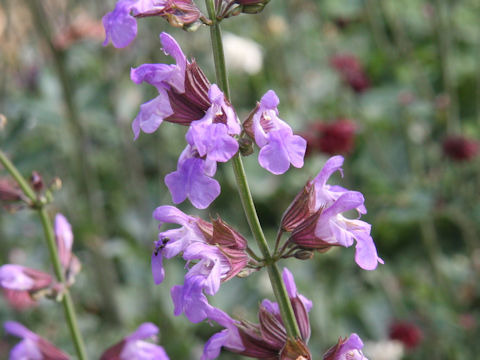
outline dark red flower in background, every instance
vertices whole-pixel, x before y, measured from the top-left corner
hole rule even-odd
[[[362,93],[370,87],[370,82],[366,74],[362,65],[357,57],[353,55],[349,54],[339,54],[334,56],[330,59],[330,63],[333,68],[338,71],[344,82],[345,82],[357,93]]]
[[[399,341],[403,343],[406,348],[411,349],[416,348],[423,339],[423,333],[419,327],[415,324],[410,322],[404,321],[398,321],[391,324],[389,334],[390,339]]]
[[[310,125],[302,135],[307,141],[307,154],[317,151],[331,155],[338,154],[346,154],[352,152],[354,145],[354,138],[356,129],[356,125],[351,121],[347,119],[338,119],[329,123],[316,122]]]
[[[446,137],[443,142],[443,151],[446,156],[455,161],[466,161],[470,160],[476,156],[478,152],[479,148],[479,142],[475,140],[469,139],[463,136],[459,135],[452,135]]]

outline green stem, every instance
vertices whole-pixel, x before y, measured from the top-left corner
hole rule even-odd
[[[58,254],[55,238],[51,222],[45,209],[42,205],[38,210],[44,231],[51,260],[57,280],[64,284],[65,284],[65,278]],[[79,331],[73,302],[67,287],[65,286],[62,302],[70,331],[79,359],[83,360],[87,359],[85,348],[82,337]]]
[[[232,161],[237,185],[243,208],[251,230],[267,265],[267,269],[275,297],[279,305],[281,316],[283,320],[288,337],[293,338],[300,338],[301,336],[289,298],[278,268],[272,257],[260,223],[257,214],[251,194],[240,154],[237,154]],[[213,22],[210,28],[210,32],[215,65],[216,76],[219,87],[222,89],[226,97],[229,98],[229,89],[220,27],[215,15],[214,0],[205,0],[210,20]]]
[[[28,184],[28,183],[24,178],[18,171],[11,161],[7,158],[5,154],[0,150],[0,162],[4,167],[11,175],[20,187],[24,194],[34,203],[38,200],[37,199],[35,193]]]
[[[38,200],[35,193],[23,176],[19,172],[0,149],[0,162],[15,180],[25,194],[32,202],[33,207],[37,210],[43,227],[46,241],[54,271],[56,277],[59,282],[65,285],[62,300],[66,318],[77,353],[79,360],[86,360],[87,358],[84,343],[78,327],[74,305],[68,289],[65,284],[65,278],[58,254],[54,233],[51,222],[46,211],[44,203]]]

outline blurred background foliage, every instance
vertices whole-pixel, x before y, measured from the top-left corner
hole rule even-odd
[[[316,359],[341,336],[356,332],[368,343],[365,353],[370,359],[475,359],[479,354],[480,254],[478,239],[480,221],[478,140],[480,135],[480,3],[476,0],[303,0],[273,1],[258,15],[243,15],[223,21],[233,103],[242,119],[268,89],[275,89],[281,101],[279,115],[309,140],[309,154],[303,169],[292,169],[284,176],[273,176],[258,166],[255,153],[244,161],[263,227],[272,243],[281,214],[303,185],[320,170],[330,153],[345,154],[344,179],[335,174],[334,182],[364,193],[368,212],[365,220],[373,224],[373,237],[385,264],[372,273],[359,269],[353,261],[354,249],[334,249],[311,260],[283,262],[294,272],[300,292],[313,300],[311,349]],[[155,134],[141,136],[135,143],[130,127],[140,104],[155,96],[154,87],[134,85],[129,78],[130,68],[149,62],[171,62],[161,51],[157,34],[166,30],[178,40],[187,56],[194,57],[213,83],[215,77],[207,27],[190,34],[171,27],[159,17],[139,20],[139,36],[126,50],[102,47],[104,35],[100,17],[114,8],[115,0],[0,1],[0,112],[9,120],[0,128],[0,146],[26,176],[37,169],[47,183],[57,175],[64,183],[49,211],[64,213],[75,228],[75,252],[84,265],[72,290],[88,349],[93,358],[147,320],[160,326],[160,341],[172,359],[197,359],[207,338],[219,329],[206,323],[191,325],[183,316],[175,319],[169,293],[170,286],[181,283],[185,272],[181,258],[166,261],[166,283],[154,287],[148,266],[157,227],[151,216],[154,207],[172,202],[162,178],[176,168],[177,157],[183,148],[185,129],[165,122]],[[50,269],[39,222],[31,211],[10,206],[9,211],[0,210],[0,262],[17,263],[45,270]],[[0,321],[16,319],[65,350],[74,353],[62,312],[55,302],[44,300],[32,307],[5,296],[0,299]],[[260,299],[273,296],[264,272],[226,282],[211,303],[236,315],[253,319]],[[222,187],[222,194],[207,211],[198,211],[185,202],[179,206],[185,212],[205,217],[218,214],[250,238],[229,164],[222,164],[216,176]],[[4,359],[15,340],[4,335],[0,341],[0,357]],[[221,360],[239,357],[224,353]]]

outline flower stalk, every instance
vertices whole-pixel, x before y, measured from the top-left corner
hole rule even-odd
[[[46,202],[38,199],[35,193],[26,180],[0,149],[0,162],[14,179],[31,202],[31,206],[38,212],[43,228],[52,265],[57,279],[60,283],[65,284],[65,276],[64,276],[58,253],[51,221],[48,216],[47,212],[45,208]],[[88,360],[84,344],[83,339],[79,330],[73,302],[68,289],[65,285],[61,301],[63,306],[68,326],[70,330],[71,334],[79,360]]]
[[[238,190],[247,220],[254,237],[263,256],[269,276],[275,297],[279,305],[281,316],[283,320],[288,338],[296,339],[301,337],[300,331],[284,284],[274,258],[272,256],[260,223],[258,217],[248,184],[241,156],[238,152],[232,159],[233,167]],[[214,0],[205,0],[206,5],[209,17],[212,22],[210,29],[210,33],[214,59],[217,83],[229,100],[230,96],[220,27],[215,15],[215,11]]]

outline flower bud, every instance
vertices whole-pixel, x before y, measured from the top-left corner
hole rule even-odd
[[[30,183],[35,192],[40,192],[44,189],[44,185],[42,177],[37,171],[33,171],[31,176],[30,179]]]
[[[253,146],[253,142],[250,138],[244,137],[243,137],[239,139],[239,148],[241,155],[245,157],[251,155],[254,151]]]
[[[239,273],[238,272],[236,276],[240,278],[245,278],[249,276],[253,273],[259,270],[252,268],[243,268]]]
[[[260,13],[269,2],[271,0],[235,0],[235,4],[236,3],[242,6],[242,11],[243,13],[252,14]]]
[[[309,250],[300,249],[294,253],[294,257],[300,260],[307,260],[311,259],[314,255],[314,252]]]
[[[59,255],[59,259],[65,274],[66,282],[68,286],[73,285],[75,277],[81,269],[81,264],[77,257],[73,254],[72,250],[74,238],[71,226],[67,219],[60,213],[56,215],[54,227],[56,243]]]
[[[216,16],[219,20],[233,16],[236,16],[242,13],[251,14],[255,14],[261,12],[270,0],[221,0],[217,1],[216,8]]]

